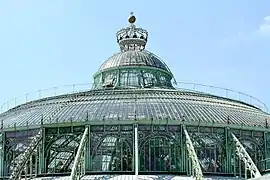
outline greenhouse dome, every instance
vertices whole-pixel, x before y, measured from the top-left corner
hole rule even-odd
[[[0,114],[1,126],[0,138],[1,142],[0,179],[56,179],[79,179],[83,180],[92,179],[194,179],[198,180],[237,179],[260,178],[270,170],[270,136],[269,122],[270,116],[262,103],[258,104],[201,91],[183,88],[180,83],[177,84],[172,72],[161,58],[145,49],[148,41],[148,31],[135,26],[136,18],[133,14],[129,17],[129,26],[118,31],[116,35],[120,51],[107,59],[94,75],[94,83],[86,90],[49,96],[31,100],[27,98],[27,102],[7,108]]]

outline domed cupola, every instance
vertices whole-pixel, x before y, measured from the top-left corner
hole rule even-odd
[[[148,34],[147,30],[142,29],[135,26],[136,17],[132,13],[128,20],[130,24],[129,26],[120,30],[116,33],[117,41],[120,47],[121,52],[117,53],[110,57],[101,66],[98,72],[94,76],[94,89],[109,89],[116,88],[114,89],[133,88],[161,88],[172,89],[174,88],[172,84],[173,75],[170,70],[164,62],[158,57],[154,54],[150,52],[145,50],[148,38]]]

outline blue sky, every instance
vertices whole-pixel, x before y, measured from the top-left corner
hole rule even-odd
[[[15,96],[45,88],[69,84],[86,83],[92,81],[92,76],[109,56],[119,51],[115,36],[116,31],[127,25],[127,18],[132,10],[138,19],[136,25],[149,30],[149,40],[147,49],[153,52],[163,59],[171,69],[178,81],[187,81],[224,87],[247,93],[256,97],[263,101],[270,107],[270,98],[269,94],[270,84],[269,72],[270,60],[270,2],[266,0],[227,0],[219,1],[215,0],[155,1],[147,1],[139,0],[135,1],[75,0],[23,0],[0,0],[0,75],[1,79],[0,102],[3,102]]]

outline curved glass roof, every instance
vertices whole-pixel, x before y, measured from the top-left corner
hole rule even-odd
[[[118,53],[110,57],[107,61],[102,64],[99,70],[102,71],[112,68],[124,67],[129,66],[141,66],[157,68],[167,71],[169,74],[170,72],[170,71],[166,64],[158,57],[154,54],[148,51],[144,50],[140,51],[127,51]]]
[[[152,53],[144,50],[130,50],[128,51],[124,51],[114,55],[101,65],[99,72],[95,74],[94,79],[94,89],[122,88],[150,88],[157,87],[161,88],[170,89],[174,88],[171,82],[173,76],[169,69],[166,65],[162,60]]]
[[[14,127],[15,122],[17,126],[36,125],[40,125],[42,119],[44,124],[67,122],[71,121],[76,122],[82,122],[89,121],[102,123],[105,121],[114,122],[124,121],[126,122],[136,120],[152,120],[156,121],[163,120],[167,120],[173,123],[179,121],[196,122],[206,123],[231,124],[250,126],[265,127],[266,119],[270,119],[269,115],[258,109],[248,105],[235,101],[230,100],[197,93],[172,90],[152,90],[131,90],[119,91],[115,90],[101,91],[91,91],[78,94],[74,94],[36,101],[26,104],[2,114],[0,118],[4,123],[4,127]]]

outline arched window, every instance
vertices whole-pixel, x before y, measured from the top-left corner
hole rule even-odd
[[[261,171],[265,168],[264,165],[264,154],[262,145],[263,143],[263,139],[248,137],[244,137],[246,138],[239,138],[239,140],[251,158],[259,170],[260,171]],[[245,166],[243,162],[243,161],[240,160],[238,155],[237,155],[234,143],[233,142],[233,147],[231,148],[232,152],[232,166],[236,171],[236,173],[240,173],[240,169],[241,167],[241,172],[242,174],[246,171],[244,170]],[[262,141],[261,143],[259,142]]]
[[[105,87],[114,87],[117,80],[117,72],[115,71],[110,71],[112,72],[104,73],[103,78],[103,82],[102,86]]]
[[[152,72],[144,71],[143,70],[143,74],[144,86],[147,87],[151,87],[156,85],[157,84],[157,80],[155,76]]]
[[[29,144],[29,140],[28,142],[27,139],[21,139],[20,138],[21,142],[14,140],[15,141],[10,140],[6,140],[6,154],[5,161],[7,166],[6,167],[6,172],[7,172],[9,176],[14,169],[17,164],[16,162],[18,162],[21,157],[22,159],[23,154],[26,150]]]
[[[218,134],[214,135],[206,133],[193,133],[192,135],[192,139],[199,161],[201,168],[203,172],[221,172],[225,171],[224,167],[226,156],[226,148],[225,144],[224,137]]]
[[[249,154],[251,158],[254,162],[258,169],[262,170],[262,166],[263,166],[262,164],[264,157],[262,149],[259,147],[258,142],[251,141],[245,140],[243,140],[242,143],[246,150]]]
[[[94,151],[91,163],[92,161],[92,166],[91,171],[100,171],[104,172],[113,171],[132,171],[132,157],[131,148],[129,144],[125,141],[125,139],[117,137],[107,136],[102,141]]]
[[[71,170],[76,153],[80,142],[81,136],[82,135],[77,136],[71,135],[62,135],[64,136],[57,137],[50,142],[47,143],[51,145],[48,145],[47,150],[45,157],[47,168],[48,173],[50,173],[71,172]]]
[[[155,136],[148,139],[143,143],[140,146],[139,154],[140,160],[139,158],[140,165],[139,167],[141,172],[146,171],[157,171],[161,172],[164,171],[168,172],[177,171],[179,172],[180,167],[181,155],[181,148],[178,142],[171,138],[159,136]]]
[[[17,164],[17,163],[19,160],[23,155],[23,154],[29,146],[29,144],[36,134],[37,134],[38,130],[34,129],[36,130],[27,131],[13,132],[8,132],[6,133],[5,146],[5,155],[4,159],[5,165],[5,170],[4,168],[5,175],[10,175]],[[33,166],[36,158],[36,157],[34,152],[32,160],[32,161]],[[29,167],[30,166],[30,162],[27,166]],[[28,168],[28,169],[29,170],[31,168]],[[24,173],[23,171],[22,174]]]

